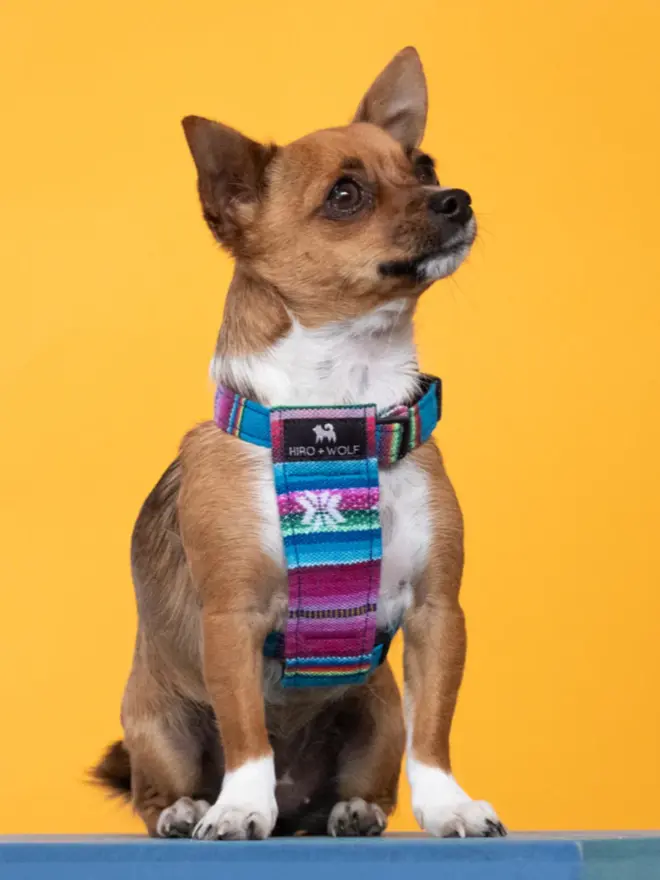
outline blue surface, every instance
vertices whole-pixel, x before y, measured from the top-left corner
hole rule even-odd
[[[633,835],[627,840],[595,835],[520,835],[501,840],[436,840],[420,835],[393,835],[378,839],[292,838],[254,842],[157,841],[139,837],[32,837],[0,838],[0,880],[116,880],[221,880],[226,877],[232,880],[368,880],[518,880],[645,880],[660,877],[660,837]]]

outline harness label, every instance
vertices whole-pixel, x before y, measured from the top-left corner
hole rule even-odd
[[[364,419],[347,418],[335,418],[330,421],[321,421],[317,418],[294,418],[284,421],[284,439],[283,460],[289,462],[303,460],[316,460],[320,461],[331,460],[352,460],[364,458],[366,450],[366,429]]]

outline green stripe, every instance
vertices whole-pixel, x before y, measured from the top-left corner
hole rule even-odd
[[[408,448],[410,450],[414,449],[416,445],[417,437],[417,409],[411,412],[409,417],[410,427],[410,438]]]
[[[304,525],[303,521],[306,515],[301,513],[289,514],[281,518],[281,530],[284,537],[288,537],[292,535],[309,534],[320,532],[334,532],[339,533],[351,531],[368,531],[380,528],[379,512],[375,510],[370,511],[340,511],[343,522],[337,522],[327,515],[317,514],[312,522],[308,525]]]
[[[393,431],[392,442],[390,452],[390,462],[395,463],[399,456],[402,439],[403,430],[403,426],[401,423],[393,425]]]

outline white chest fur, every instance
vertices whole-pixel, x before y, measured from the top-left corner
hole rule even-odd
[[[248,386],[254,389],[260,400],[270,405],[307,405],[369,402],[384,410],[406,398],[414,391],[418,370],[410,317],[405,302],[394,302],[361,318],[309,330],[295,323],[287,336],[263,353],[215,361],[212,367],[213,377],[229,385]],[[412,459],[406,459],[392,467],[380,469],[381,519],[383,542],[383,557],[377,618],[379,629],[392,624],[400,618],[412,599],[413,588],[426,563],[430,534],[427,501],[427,476]],[[265,551],[284,568],[283,547],[269,452],[255,446],[252,453],[259,462],[259,477],[255,486],[256,501],[261,512],[263,546]]]

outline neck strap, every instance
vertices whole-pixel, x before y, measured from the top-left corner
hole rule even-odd
[[[442,387],[440,378],[420,373],[418,394],[411,403],[394,406],[377,417],[376,430],[378,460],[380,467],[392,465],[428,440],[441,417]],[[272,447],[270,409],[254,401],[244,397],[218,384],[215,401],[214,421],[217,426],[227,433],[254,444],[268,448]]]

